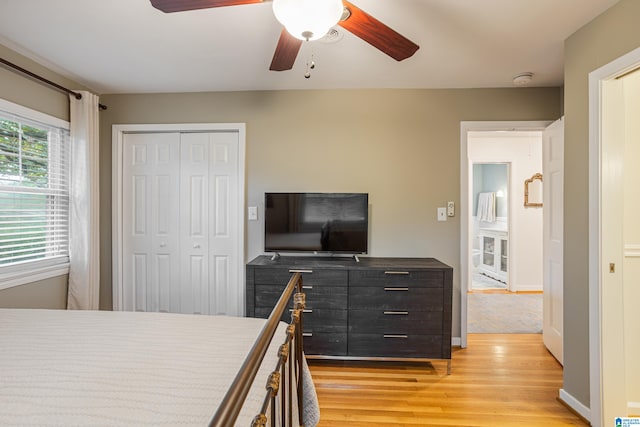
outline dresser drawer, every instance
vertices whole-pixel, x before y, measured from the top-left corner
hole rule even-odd
[[[283,256],[275,258],[261,254],[246,265],[246,314],[250,316],[267,318],[295,270],[301,272],[306,300],[303,329],[305,353],[309,355],[363,358],[450,358],[451,342],[452,268],[433,258],[396,258],[362,257],[358,260],[344,257]],[[284,322],[290,323],[290,304],[281,318]]]
[[[303,346],[305,355],[318,355],[341,356],[347,356],[347,333],[331,333],[312,331],[310,332],[305,332],[303,338]]]
[[[349,288],[349,309],[394,310],[429,311],[437,311],[441,313],[443,310],[443,288],[402,287],[394,286],[385,287],[381,286],[372,286],[370,287],[355,287]]]
[[[303,314],[303,332],[332,332],[347,333],[347,324],[348,314],[347,310],[315,309],[308,307]],[[257,307],[255,317],[263,318],[267,318],[271,312],[272,308],[262,307]],[[291,313],[288,309],[283,315],[281,320],[287,323],[291,322]]]
[[[301,268],[256,268],[254,271],[254,283],[257,285],[265,284],[278,285],[286,285],[291,276],[295,272],[301,272],[303,281],[303,285],[312,285],[347,286],[348,280],[348,271],[344,270]]]
[[[348,337],[348,355],[356,357],[403,357],[426,358],[442,358],[442,337],[438,335],[396,334],[358,334],[350,333]]]
[[[373,286],[377,285],[384,286],[398,286],[421,287],[435,287],[442,288],[443,284],[444,274],[442,270],[421,270],[417,271],[394,269],[386,270],[351,270],[349,273],[349,287],[360,286]]]
[[[306,305],[316,308],[347,309],[348,293],[346,287],[339,287],[319,285],[304,285],[303,291],[305,294]],[[280,297],[285,286],[279,285],[256,285],[255,302],[256,307],[274,307]]]
[[[349,333],[404,334],[441,334],[443,326],[443,312],[430,312],[390,310],[355,310],[351,309],[349,312]]]

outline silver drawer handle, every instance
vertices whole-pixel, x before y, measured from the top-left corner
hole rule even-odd
[[[313,335],[314,334],[309,332],[305,333],[303,332],[302,336],[305,337],[312,337]]]
[[[391,275],[408,275],[411,274],[407,271],[385,271],[384,274]]]
[[[386,338],[395,338],[408,339],[408,335],[404,335],[388,334],[384,334],[383,337]]]
[[[311,309],[303,309],[302,312],[305,313],[311,313],[314,311]],[[293,309],[289,309],[290,313],[291,312],[295,311]]]
[[[384,287],[384,291],[409,291],[409,288],[407,287]]]
[[[407,311],[383,311],[384,315],[409,315],[409,312]]]
[[[313,270],[305,270],[295,269],[291,269],[290,268],[289,273],[305,273],[309,274],[313,273]]]
[[[303,284],[302,289],[313,289],[313,286],[311,285],[304,285]]]

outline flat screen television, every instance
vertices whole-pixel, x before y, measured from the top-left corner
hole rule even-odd
[[[314,252],[357,254],[367,253],[368,248],[368,193],[265,193],[265,252]]]

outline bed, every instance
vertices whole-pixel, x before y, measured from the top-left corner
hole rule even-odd
[[[293,329],[278,320],[287,302],[284,294],[269,319],[241,318],[160,313],[87,311],[0,309],[0,425],[94,426],[98,425],[237,426],[264,425],[266,415],[271,426],[276,421],[291,425],[314,426],[318,417],[317,402],[303,356],[296,362],[292,359],[300,343],[293,340],[291,354],[283,356],[281,344],[294,338]],[[288,397],[272,399],[273,391],[265,388],[274,371],[281,372],[283,380],[278,385]],[[299,413],[298,401],[307,406]],[[301,389],[296,388],[297,380],[301,380]],[[261,350],[265,352],[264,360],[260,357]]]

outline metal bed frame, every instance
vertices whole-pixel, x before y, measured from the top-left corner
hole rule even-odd
[[[209,424],[210,427],[230,427],[234,425],[277,328],[287,306],[293,295],[293,309],[285,340],[279,349],[277,364],[270,376],[266,385],[266,393],[260,413],[253,418],[252,427],[266,427],[268,420],[266,411],[270,412],[271,427],[276,425],[278,409],[280,413],[280,423],[282,427],[293,426],[293,392],[297,393],[297,407],[299,424],[303,427],[302,413],[303,389],[303,349],[302,345],[303,313],[305,306],[305,295],[302,291],[302,278],[300,272],[295,272],[290,279],[234,380]],[[280,391],[280,406],[277,398]]]

